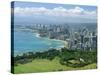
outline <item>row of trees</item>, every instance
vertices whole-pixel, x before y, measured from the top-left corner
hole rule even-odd
[[[51,61],[56,57],[59,57],[60,58],[59,62],[60,64],[74,67],[80,67],[88,64],[95,63],[97,62],[97,58],[96,55],[97,57],[97,52],[96,51],[90,52],[92,51],[86,51],[76,50],[72,51],[74,50],[69,50],[66,48],[62,48],[61,50],[51,49],[47,51],[42,52],[38,52],[34,53],[32,52],[24,53],[24,54],[20,56],[20,55],[15,56],[17,57],[11,57],[14,58],[14,65],[18,66],[16,65],[20,64],[24,64],[30,62],[35,59],[47,59]],[[71,61],[75,61],[73,62],[75,63],[71,62],[69,61]],[[78,62],[79,63],[76,63],[74,62]]]

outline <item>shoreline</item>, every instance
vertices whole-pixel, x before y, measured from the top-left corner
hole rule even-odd
[[[63,40],[55,39],[51,39],[48,37],[41,37],[39,33],[37,31],[29,29],[14,29],[17,31],[21,31],[25,30],[30,32],[35,33],[36,37],[41,38],[45,38],[49,40],[58,41],[65,43],[64,44],[64,45],[63,47],[62,44],[60,49],[64,47],[67,48],[68,44],[68,42]]]
[[[63,40],[55,39],[51,39],[47,37],[41,37],[39,33],[35,32],[36,33],[36,37],[41,38],[45,38],[49,40],[58,41],[65,43],[64,44],[64,46],[60,46],[62,47],[60,49],[64,47],[67,48],[68,44],[68,42]]]
[[[52,41],[57,42],[57,41],[62,43],[62,45],[60,45],[53,49],[60,50],[61,48],[65,48],[63,47],[67,48],[67,43],[68,45],[67,41],[56,39],[51,39],[48,37],[41,37],[39,33],[38,32],[34,30],[24,29],[19,29],[17,30],[16,28],[16,31],[25,31],[25,30],[30,32],[33,33],[33,36],[34,34],[37,38],[41,38],[45,39],[49,41],[49,40]],[[16,54],[15,52],[15,56],[19,54],[20,55],[24,53],[28,53],[26,51],[25,52],[19,53]],[[52,47],[51,47],[46,50],[48,50],[54,48]],[[45,49],[44,51],[46,51]],[[15,51],[16,51],[16,50],[15,49]],[[30,53],[30,50],[29,51]],[[34,51],[33,50],[33,52],[34,52]],[[42,51],[41,50],[41,52],[42,52]]]
[[[56,39],[51,39],[48,37],[41,37],[39,33],[34,30],[26,29],[14,29],[18,31],[23,31],[24,30],[29,31],[36,34],[36,37],[41,38],[45,38],[49,40],[58,41],[63,42],[64,43],[64,47],[66,47],[68,43],[67,41]]]

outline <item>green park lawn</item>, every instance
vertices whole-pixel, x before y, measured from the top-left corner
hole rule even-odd
[[[59,62],[59,58],[56,57],[56,58],[51,61],[46,59],[36,59],[31,62],[24,64],[18,64],[18,66],[15,66],[14,69],[14,73],[31,73],[40,72],[44,72],[57,71],[61,71],[74,70],[78,70],[91,69],[95,69],[97,66],[97,64],[95,63],[89,65],[85,65],[87,66],[77,68],[69,67],[65,65],[61,65]]]

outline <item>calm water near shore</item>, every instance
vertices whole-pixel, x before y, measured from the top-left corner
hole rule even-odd
[[[14,53],[15,55],[20,54],[27,52],[32,52],[30,51],[35,52],[45,51],[51,48],[56,48],[57,49],[61,48],[65,46],[65,42],[60,40],[51,39],[42,37],[39,37],[39,35],[40,34],[31,32],[27,31],[29,32],[25,31],[14,31]]]

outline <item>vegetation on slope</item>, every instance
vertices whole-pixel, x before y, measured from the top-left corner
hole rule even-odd
[[[77,50],[69,50],[66,48],[62,48],[61,50],[51,49],[47,51],[41,52],[37,52],[35,53],[31,52],[25,53],[22,55],[21,56],[17,55],[16,57],[12,57],[14,60],[14,65],[11,65],[15,67],[14,70],[15,68],[15,73],[33,72],[38,72],[53,71],[58,71],[67,70],[82,69],[82,68],[85,69],[89,69],[96,68],[96,64],[94,67],[93,65],[95,64],[93,63],[97,63],[97,53],[94,49],[94,51],[90,51],[86,50],[87,51]],[[92,67],[91,66],[90,64],[93,64]],[[25,68],[26,70],[23,69]],[[31,69],[26,69],[29,68]],[[44,64],[44,68],[43,66]]]

